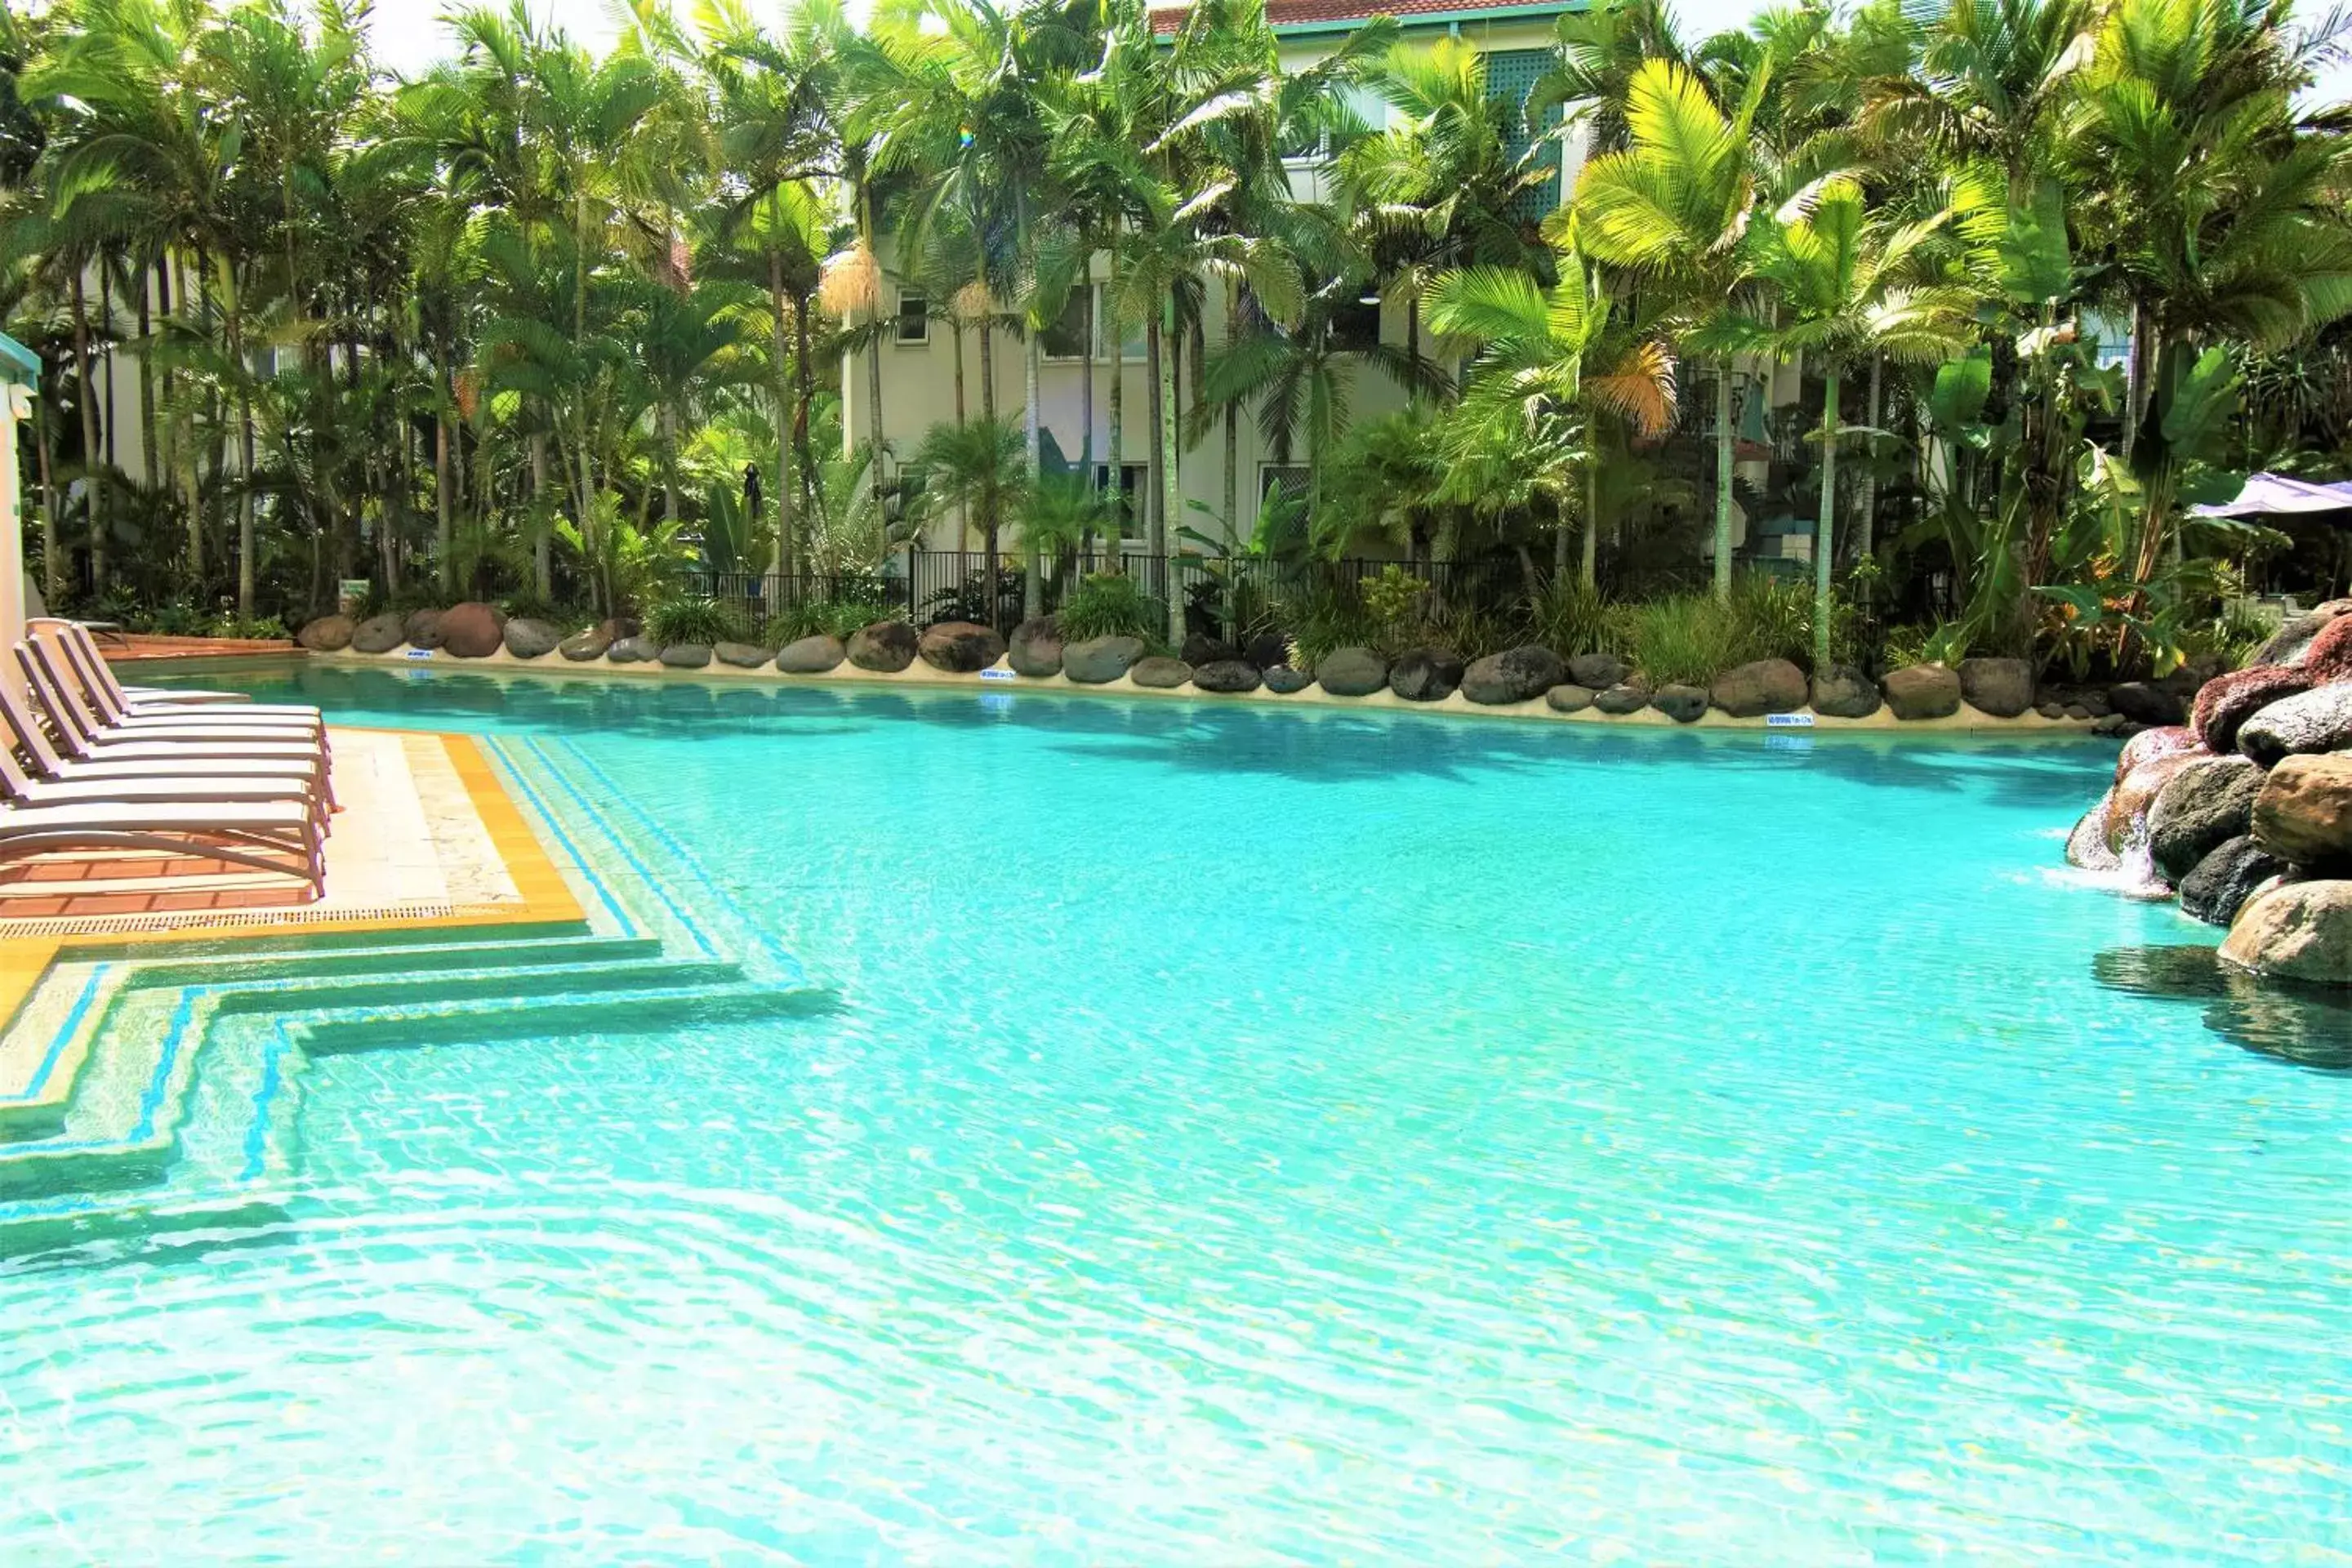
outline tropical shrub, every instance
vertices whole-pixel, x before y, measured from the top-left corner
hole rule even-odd
[[[824,635],[844,639],[886,616],[886,609],[878,596],[872,601],[847,598],[808,602],[782,609],[768,618],[761,639],[767,647],[779,648],[804,637]]]
[[[1720,672],[1748,660],[1750,631],[1726,606],[1707,593],[1675,595],[1619,607],[1619,636],[1637,671],[1655,685],[1675,683],[1706,686]]]
[[[645,636],[659,645],[700,644],[741,640],[744,630],[737,615],[708,597],[682,596],[656,602],[645,613]]]
[[[1111,636],[1132,636],[1154,643],[1165,636],[1167,614],[1162,601],[1145,593],[1136,579],[1123,573],[1092,574],[1066,596],[1055,616],[1064,641],[1074,642]]]
[[[1566,659],[1588,652],[1619,652],[1621,623],[1607,597],[1597,585],[1562,575],[1548,583],[1523,605],[1523,620],[1527,639],[1548,647]]]

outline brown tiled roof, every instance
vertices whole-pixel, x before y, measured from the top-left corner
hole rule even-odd
[[[1298,24],[1366,20],[1381,15],[1404,19],[1418,15],[1441,15],[1473,9],[1486,11],[1524,8],[1535,13],[1559,9],[1559,0],[1502,0],[1501,4],[1484,3],[1480,0],[1265,0],[1267,21],[1276,27]],[[1155,34],[1174,34],[1190,12],[1187,5],[1152,8],[1149,16]]]

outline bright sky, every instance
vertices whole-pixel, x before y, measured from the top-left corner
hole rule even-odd
[[[380,60],[403,72],[415,72],[450,52],[449,37],[437,18],[450,6],[450,0],[376,0],[372,28]],[[579,41],[599,51],[611,44],[617,32],[604,0],[527,0],[534,16],[559,23]],[[1674,9],[1685,37],[1700,38],[1741,25],[1764,7],[1764,0],[1676,0]],[[2312,96],[2322,100],[2352,100],[2352,63],[2327,69]],[[781,16],[782,0],[751,0],[754,14]],[[851,0],[850,14],[860,16],[870,8],[867,0]],[[2315,0],[2308,0],[2300,9],[2315,17],[2325,9]],[[492,0],[502,7],[509,0]]]

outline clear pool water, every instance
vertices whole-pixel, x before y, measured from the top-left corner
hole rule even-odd
[[[2210,933],[2056,875],[2060,833],[2112,766],[2112,746],[1696,735],[1066,698],[539,681],[311,669],[300,687],[346,721],[493,732],[589,790],[640,806],[728,899],[840,998],[814,1017],[322,1056],[301,1080],[297,1194],[251,1224],[109,1240],[0,1263],[0,1554],[10,1563],[709,1563],[2343,1562],[2352,1551],[2352,1091],[2337,1012],[2264,1004],[2212,978]]]

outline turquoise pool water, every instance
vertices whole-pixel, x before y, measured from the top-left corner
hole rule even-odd
[[[2210,932],[2067,879],[2057,837],[2102,784],[2113,747],[1621,731],[1150,701],[520,680],[309,669],[300,689],[347,721],[484,731],[541,778],[613,805],[691,890],[774,940],[837,1000],[806,1017],[637,1026],[316,1058],[301,1078],[295,1191],[268,1214],[0,1261],[0,1555],[10,1563],[709,1563],[2343,1562],[2352,1551],[2352,1092],[2335,1011],[2269,1005],[2212,978]]]

